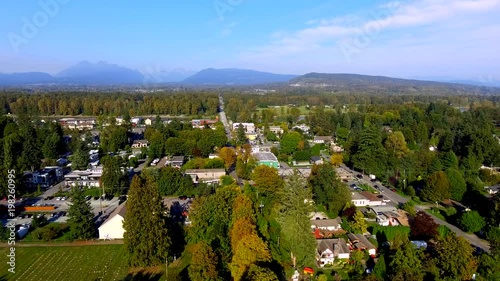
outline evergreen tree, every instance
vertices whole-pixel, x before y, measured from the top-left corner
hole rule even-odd
[[[76,239],[90,239],[95,237],[96,231],[95,226],[93,221],[94,215],[91,207],[89,202],[85,200],[84,191],[79,187],[74,187],[71,196],[72,200],[68,212],[69,217],[68,222],[71,234],[72,237]]]
[[[311,234],[310,221],[309,215],[313,208],[310,202],[312,195],[310,189],[306,187],[306,182],[295,170],[293,175],[286,182],[282,198],[280,202],[278,219],[282,232],[282,237],[286,245],[288,245],[288,250],[295,259],[296,257],[297,266],[301,267],[307,264],[309,258],[314,255],[313,251],[316,245],[314,238]]]
[[[156,184],[152,178],[147,176],[144,178],[135,176],[132,181],[128,195],[128,199],[126,203],[126,213],[123,225],[125,230],[124,239],[128,254],[128,261],[130,266],[152,266],[164,263],[167,257],[170,241],[167,231],[166,220],[163,214],[165,210],[162,198],[159,193]]]
[[[71,156],[72,164],[72,169],[75,170],[83,170],[87,169],[89,162],[89,157],[87,152],[79,148],[75,151],[75,153]]]

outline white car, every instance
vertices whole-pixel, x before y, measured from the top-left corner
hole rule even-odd
[[[56,200],[59,201],[61,200],[61,197],[56,197]]]

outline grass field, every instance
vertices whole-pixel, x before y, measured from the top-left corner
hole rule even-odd
[[[14,274],[8,272],[8,267],[7,260],[8,248],[0,248],[0,254],[3,260],[0,264],[0,280],[18,280],[29,281],[52,280],[56,281],[61,280],[80,280],[84,281],[93,280],[135,280],[129,275],[129,269],[127,265],[125,249],[124,245],[97,245],[93,246],[65,246],[43,247],[16,247],[16,266]]]

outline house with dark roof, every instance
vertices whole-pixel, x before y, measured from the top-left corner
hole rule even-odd
[[[352,249],[357,250],[367,251],[368,252],[370,256],[372,256],[376,255],[376,249],[374,245],[362,234],[358,234],[349,233],[347,236],[350,242],[350,245]]]
[[[123,237],[125,230],[123,227],[123,221],[125,217],[126,211],[125,203],[120,204],[110,215],[106,221],[98,228],[99,234],[99,239],[104,239],[108,240],[117,239],[123,239]]]
[[[350,250],[346,242],[342,237],[337,239],[320,239],[316,240],[317,246],[316,258],[320,267],[324,267],[327,264],[333,264],[336,259],[350,259]]]
[[[319,156],[314,156],[310,157],[310,163],[313,164],[320,165],[324,163],[323,159]]]

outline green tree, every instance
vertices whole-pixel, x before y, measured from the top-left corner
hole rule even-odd
[[[314,207],[311,204],[312,195],[310,189],[306,188],[306,182],[295,170],[293,175],[286,181],[282,198],[280,199],[279,208],[278,221],[281,227],[282,238],[287,246],[287,252],[290,252],[292,257],[296,259],[296,265],[301,267],[307,264],[309,258],[313,257],[316,243],[311,233],[310,222],[309,216]]]
[[[151,159],[159,158],[163,155],[164,151],[165,140],[163,134],[157,131],[152,134],[152,135],[149,140],[148,140],[150,144],[148,150],[148,157]]]
[[[451,197],[450,188],[450,184],[447,176],[444,172],[441,171],[433,173],[427,180],[426,183],[421,191],[420,197],[424,200],[430,202],[435,202],[450,198]]]
[[[313,166],[311,173],[308,179],[308,186],[312,191],[314,200],[316,204],[323,205],[330,212],[332,216],[336,217],[339,213],[351,200],[351,194],[348,187],[340,181],[333,167],[329,164],[325,164],[321,165],[317,165]]]
[[[445,280],[470,280],[477,269],[477,261],[473,254],[474,251],[471,245],[463,237],[458,237],[453,233],[451,234],[439,239],[436,246],[436,253],[435,260],[436,264],[440,270],[442,278],[448,278]]]
[[[440,154],[440,159],[444,169],[446,170],[452,168],[456,169],[457,168],[459,163],[456,154],[451,150],[449,151],[447,151]]]
[[[81,149],[77,149],[73,155],[71,156],[72,164],[72,169],[75,170],[83,170],[87,169],[89,162],[89,156],[87,152]]]
[[[299,146],[299,142],[302,140],[302,136],[298,132],[294,131],[291,131],[283,136],[280,142],[280,152],[286,154],[290,155],[297,151]]]
[[[113,194],[122,190],[125,186],[126,180],[126,176],[122,170],[121,161],[119,157],[108,156],[102,159],[103,165],[103,173],[101,178],[101,182],[105,191]]]
[[[236,136],[236,144],[238,145],[242,145],[248,142],[246,135],[245,127],[241,124],[238,127],[237,125]]]
[[[486,224],[484,218],[476,211],[470,211],[468,212],[464,212],[458,221],[460,228],[467,232],[477,232],[481,230],[485,225]]]
[[[263,165],[260,165],[255,168],[252,175],[252,179],[255,183],[257,189],[261,195],[271,197],[274,195],[274,197],[278,197],[282,192],[284,183],[282,179],[279,175],[277,169]]]
[[[45,140],[42,149],[43,154],[44,158],[49,159],[57,159],[59,155],[59,150],[60,136],[56,133],[51,133]]]
[[[451,199],[458,201],[462,200],[463,196],[467,190],[467,186],[466,182],[461,173],[457,170],[453,168],[448,168],[445,172],[447,176],[450,186]]]
[[[391,255],[390,270],[390,280],[397,280],[401,281],[410,280],[415,281],[424,279],[424,275],[422,263],[422,259],[419,255],[417,251],[409,240],[405,239],[401,247],[400,247]]]
[[[362,129],[357,145],[356,150],[352,152],[352,161],[355,167],[358,169],[370,172],[370,173],[378,175],[385,173],[386,169],[384,164],[386,159],[386,151],[382,144],[381,134],[380,129],[376,128],[372,126]]]
[[[246,277],[243,279],[246,281],[277,281],[279,280],[277,276],[271,269],[264,267],[256,265],[251,265],[246,274]]]
[[[123,224],[125,230],[124,237],[124,241],[128,254],[129,266],[139,266],[144,267],[149,266],[153,266],[164,263],[167,256],[170,244],[169,234],[167,231],[166,219],[163,214],[164,212],[163,200],[158,191],[158,188],[152,177],[146,175],[145,178],[134,176],[129,190],[127,203],[125,203],[126,213]]]
[[[363,234],[367,232],[367,230],[368,226],[366,221],[362,212],[358,210],[359,211],[356,211],[353,217],[351,223],[350,221],[350,226],[353,232]]]
[[[398,159],[400,159],[406,155],[409,151],[403,133],[399,131],[396,131],[388,136],[385,142],[385,146],[389,154],[397,158]]]
[[[211,247],[202,241],[194,245],[192,251],[192,257],[190,265],[188,269],[189,276],[191,280],[210,281],[214,281],[221,280],[218,273],[217,266],[218,260],[218,256],[214,252]]]
[[[95,226],[93,221],[94,215],[90,203],[86,201],[85,196],[83,191],[80,187],[76,187],[72,189],[71,198],[72,200],[68,212],[68,217],[69,215],[68,223],[70,230],[71,236],[76,239],[91,239],[95,237],[96,231]]]

